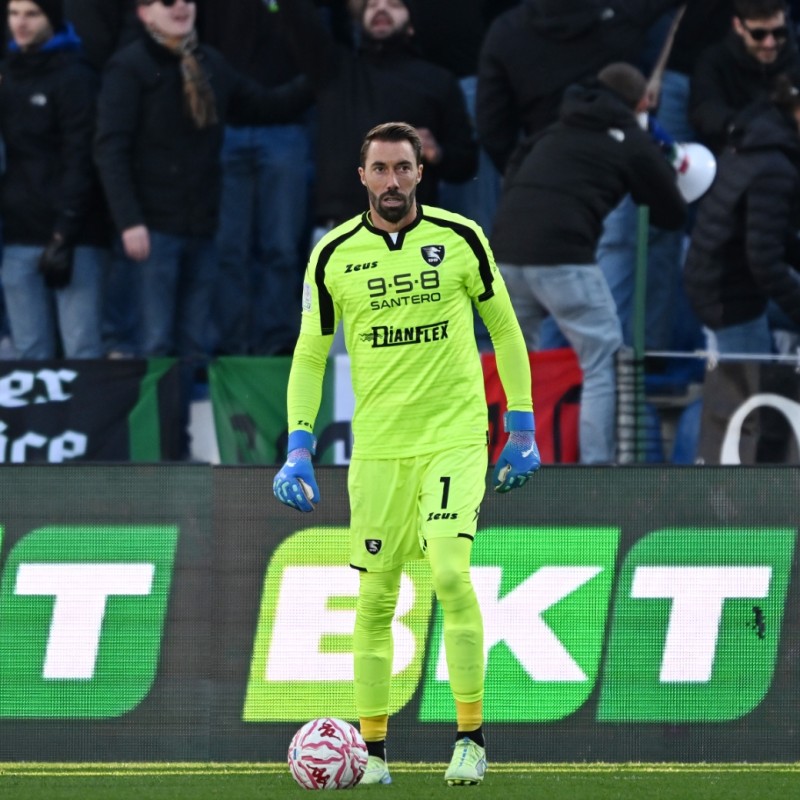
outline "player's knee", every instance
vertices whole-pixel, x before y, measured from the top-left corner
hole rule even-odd
[[[440,603],[446,608],[448,604],[460,605],[464,599],[472,595],[472,586],[469,571],[465,571],[441,564],[438,568],[432,568],[432,575],[434,590]]]

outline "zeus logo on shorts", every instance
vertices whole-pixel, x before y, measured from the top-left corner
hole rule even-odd
[[[382,541],[375,539],[366,539],[365,542],[365,547],[368,552],[373,555],[377,555],[380,551],[382,546]]]

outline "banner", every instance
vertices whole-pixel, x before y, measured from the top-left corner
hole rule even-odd
[[[740,361],[722,361],[706,374],[703,389],[703,405],[698,453],[700,464],[798,463],[798,444],[800,440],[800,376],[794,366]]]
[[[577,463],[579,454],[578,445],[578,421],[582,382],[582,373],[573,350],[568,348],[529,353],[532,376],[532,389],[536,428],[536,440],[543,463]],[[506,399],[498,373],[494,353],[483,353],[482,360],[490,418],[490,462],[495,463],[506,441],[502,420],[506,407]]]
[[[4,467],[0,511],[0,761],[188,761],[284,763],[289,740],[302,722],[327,714],[353,721],[353,630],[359,574],[349,567],[347,470],[322,466],[316,471],[322,500],[313,514],[301,514],[277,502],[270,492],[273,469],[246,467],[64,464]],[[796,503],[799,469],[783,467],[594,467],[544,469],[522,489],[504,495],[486,492],[469,568],[483,617],[486,676],[484,708],[493,762],[796,762],[800,746],[800,573]],[[426,560],[404,566],[392,630],[391,757],[396,761],[447,761],[456,721],[444,649],[443,617]]]
[[[292,357],[223,357],[213,360],[209,369],[209,385],[220,459],[223,464],[266,464],[283,463],[288,435],[287,426],[286,392]],[[316,423],[318,464],[349,463],[352,444],[351,422],[353,405],[348,356],[337,356],[329,359],[323,383],[322,400]]]
[[[213,360],[209,370],[210,390],[220,457],[222,464],[275,464],[283,461],[287,436],[286,389],[291,362],[291,357],[223,357]],[[575,463],[578,459],[578,416],[582,375],[573,351],[567,348],[530,354],[538,443],[543,463]],[[329,359],[325,374],[321,405],[315,428],[318,440],[317,453],[319,464],[349,464],[352,445],[351,423],[354,406],[348,355],[339,355]],[[494,463],[505,442],[502,420],[506,407],[505,397],[497,371],[494,352],[481,355],[489,410],[490,458]]]
[[[167,461],[179,458],[179,381],[177,367],[173,359],[133,360],[0,361],[0,463],[91,461]]]

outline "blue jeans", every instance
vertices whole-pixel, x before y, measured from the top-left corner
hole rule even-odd
[[[603,276],[596,265],[520,266],[499,264],[529,350],[538,350],[538,331],[546,309],[576,353],[583,375],[583,384],[579,417],[580,462],[584,464],[613,463],[616,455],[616,387],[615,354],[622,344],[622,334],[613,299]]]
[[[222,155],[223,179],[220,225],[218,233],[219,273],[215,294],[214,317],[217,333],[216,350],[221,353],[269,355],[291,353],[299,332],[302,282],[305,263],[305,241],[308,235],[310,142],[307,126],[299,124],[253,127],[227,127]]]
[[[182,446],[184,457],[189,453],[188,434],[189,410],[196,370],[207,362],[209,354],[209,331],[212,300],[217,272],[217,256],[214,238],[176,236],[150,230],[151,251],[149,258],[142,262],[130,262],[137,291],[139,328],[137,337],[141,355],[148,357],[175,356],[179,358],[183,442]]]
[[[208,336],[211,302],[215,285],[217,261],[216,250],[213,238],[177,236],[150,230],[151,254],[145,261],[129,263],[137,290],[139,317],[138,341],[141,355],[148,357],[172,356],[201,361],[207,359],[209,348]]]
[[[138,301],[135,278],[135,264],[127,258],[120,238],[116,238],[112,249],[112,253],[107,269],[103,305],[102,331],[105,353],[117,356],[133,357],[139,353],[139,344],[137,340],[138,323]]]
[[[48,288],[38,270],[38,262],[44,248],[40,246],[6,244],[4,248],[2,260],[2,282],[12,340],[20,358],[42,360],[59,357],[59,338],[64,358],[79,359],[101,358],[104,354],[101,338],[101,311],[104,275],[109,256],[108,250],[91,247],[75,247],[71,282],[65,287],[57,290]]]
[[[764,313],[752,320],[715,330],[705,329],[708,349],[713,353],[732,355],[736,354],[761,355],[773,353],[773,342],[767,312]]]

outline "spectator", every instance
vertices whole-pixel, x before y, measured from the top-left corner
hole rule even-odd
[[[302,66],[316,88],[318,125],[321,131],[316,154],[316,191],[315,212],[318,226],[326,229],[359,213],[363,206],[363,188],[352,165],[359,162],[359,144],[367,130],[388,119],[404,119],[418,129],[424,144],[425,181],[419,189],[419,199],[424,205],[436,201],[439,180],[462,181],[474,176],[477,163],[477,147],[464,100],[455,75],[417,56],[414,45],[415,26],[411,0],[367,0],[361,18],[360,45],[358,52],[335,42],[310,0],[280,0],[280,14]]]
[[[511,165],[491,242],[530,350],[538,349],[539,324],[548,311],[576,353],[584,375],[579,418],[580,461],[584,464],[609,463],[615,461],[615,355],[622,343],[621,327],[610,290],[596,263],[596,250],[605,216],[629,192],[636,202],[651,205],[654,223],[669,229],[681,227],[685,219],[685,204],[677,188],[675,173],[647,132],[640,127],[635,116],[647,107],[646,79],[635,67],[616,62],[599,71],[597,79],[567,89],[558,121],[534,138],[519,167]]]
[[[721,152],[740,118],[751,104],[769,97],[773,89],[776,76],[788,73],[794,81],[800,79],[800,58],[795,39],[790,33],[785,0],[734,0],[733,9],[732,29],[722,41],[708,48],[699,58],[692,79],[690,102],[690,119],[701,140],[716,153]]]
[[[290,355],[299,332],[301,283],[307,248],[310,194],[311,146],[309,127],[303,114],[282,125],[227,125],[222,153],[223,186],[218,237],[219,273],[214,305],[214,318],[217,340],[214,348],[218,354]],[[201,13],[200,39],[218,48],[232,65],[265,87],[276,86],[297,76],[298,72],[277,20],[277,4],[271,7],[260,0],[207,0],[199,6]]]
[[[107,64],[100,96],[95,154],[116,227],[135,277],[139,316],[139,353],[145,356],[178,356],[182,362],[183,407],[188,421],[188,406],[195,370],[207,359],[209,316],[217,264],[214,240],[217,231],[221,188],[220,156],[225,122],[273,123],[293,119],[311,99],[302,78],[284,87],[265,89],[233,69],[215,49],[197,43],[194,3],[185,1],[139,0],[138,15],[149,34],[119,51]]]
[[[682,4],[683,0],[522,0],[520,4],[495,19],[487,34],[480,56],[477,103],[477,126],[480,140],[502,174],[521,137],[535,133],[556,120],[563,90],[570,84],[593,75],[604,66],[615,61],[635,62],[641,54],[648,30],[663,13]]]
[[[718,160],[717,177],[709,192],[701,202],[687,257],[685,275],[687,293],[699,318],[707,328],[709,350],[724,353],[770,353],[774,350],[767,314],[768,301],[773,301],[796,325],[800,325],[800,250],[796,237],[800,222],[800,92],[787,77],[778,79],[772,103],[763,103],[751,111],[751,118],[735,133],[734,146],[725,150]]]
[[[663,74],[655,67],[648,87],[651,103],[651,117],[668,135],[679,142],[692,142],[697,138],[689,123],[688,112],[690,75],[700,52],[713,42],[722,38],[729,27],[734,0],[705,0],[687,5],[679,21]],[[645,301],[646,317],[644,346],[649,351],[695,350],[702,342],[701,326],[692,313],[683,289],[682,270],[686,241],[686,230],[667,231],[651,225],[648,231],[647,268]],[[605,220],[605,230],[598,248],[598,262],[609,284],[623,328],[624,342],[630,346],[634,345],[634,303],[638,240],[638,210],[629,196]],[[672,23],[675,12],[670,12],[651,32],[651,49],[660,50],[665,44],[663,22]],[[645,363],[648,373],[666,372],[670,365],[665,360],[648,358]],[[685,374],[686,361],[673,365]],[[659,54],[654,52],[649,62],[656,64]]]
[[[65,21],[61,0],[9,0],[6,14],[11,37],[7,57],[0,68],[0,132],[4,141],[6,161],[0,192],[0,212],[3,222],[2,281],[14,347],[21,358],[36,359],[101,357],[101,288],[108,243],[101,193],[92,161],[92,152],[97,90],[96,75],[83,61],[79,42],[71,25]]]

